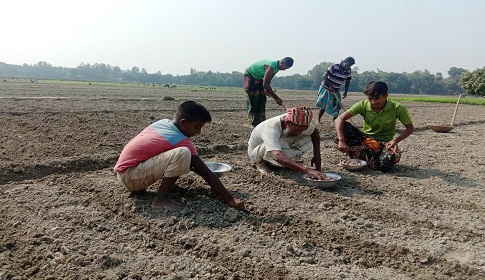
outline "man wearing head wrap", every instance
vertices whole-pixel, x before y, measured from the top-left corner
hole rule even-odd
[[[351,78],[351,66],[355,64],[355,61],[353,57],[347,57],[338,64],[331,65],[324,74],[322,78],[322,83],[320,87],[316,104],[316,107],[320,108],[316,123],[321,123],[321,118],[325,112],[332,116],[334,120],[339,116],[339,112],[342,108],[341,99],[347,97],[348,90]],[[343,97],[340,94],[340,85],[345,82]]]
[[[325,174],[321,169],[320,138],[318,129],[311,122],[313,115],[312,111],[308,108],[299,106],[287,109],[287,113],[267,120],[255,127],[251,134],[248,144],[248,156],[251,162],[255,163],[259,171],[263,174],[270,173],[270,165],[289,168],[306,174],[310,177],[320,179],[325,179]],[[312,149],[313,147],[313,157],[311,160],[311,167],[315,166],[315,170],[302,163],[301,158],[304,153]]]

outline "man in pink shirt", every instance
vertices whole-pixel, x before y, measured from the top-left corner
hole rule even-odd
[[[201,176],[208,183],[212,190],[219,194],[230,206],[244,210],[244,201],[234,198],[224,186],[216,175],[209,169],[198,155],[196,148],[190,140],[190,137],[200,134],[202,127],[207,123],[211,122],[211,115],[205,107],[194,101],[186,101],[179,106],[173,120],[163,119],[151,124],[130,141],[123,149],[114,170],[121,183],[128,191],[133,192],[144,190],[157,181],[162,178],[158,192],[152,204],[153,209],[182,210],[184,206],[168,197],[169,192],[179,177],[192,170]]]

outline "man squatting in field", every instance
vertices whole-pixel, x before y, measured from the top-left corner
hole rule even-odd
[[[321,118],[325,112],[332,116],[334,121],[339,116],[339,112],[342,108],[341,99],[347,97],[348,89],[350,85],[351,75],[351,66],[355,64],[355,60],[351,57],[347,57],[338,64],[331,65],[326,71],[323,76],[321,85],[319,89],[316,107],[320,108],[316,123],[320,125]],[[343,82],[345,82],[343,97],[340,94],[340,87]]]
[[[306,174],[310,177],[322,180],[327,176],[321,170],[320,138],[318,129],[311,122],[313,114],[311,110],[306,107],[299,107],[301,106],[287,109],[287,113],[267,120],[261,123],[253,129],[248,144],[248,154],[250,161],[256,164],[257,168],[262,174],[266,174],[270,173],[270,164],[295,170]],[[315,166],[315,170],[301,164],[301,155],[313,148],[314,155],[311,161],[311,166]]]
[[[247,108],[248,118],[251,122],[253,128],[266,119],[265,114],[265,107],[267,98],[266,94],[272,97],[278,105],[283,105],[283,101],[276,94],[270,85],[271,82],[276,73],[280,70],[285,70],[291,68],[294,62],[294,60],[290,57],[286,57],[278,61],[264,60],[258,61],[250,65],[244,72],[244,89],[247,94]]]
[[[354,104],[351,108],[338,117],[335,121],[335,126],[338,139],[334,140],[337,144],[337,148],[341,151],[349,154],[351,158],[359,157],[367,161],[370,168],[386,172],[392,170],[395,164],[399,162],[400,158],[400,151],[397,144],[409,136],[414,132],[414,127],[410,116],[406,107],[394,101],[387,99],[388,95],[388,88],[387,84],[381,81],[372,81],[367,84],[363,91],[367,98]],[[363,131],[361,131],[347,121],[355,115],[361,115],[364,120],[364,124]],[[405,130],[396,137],[396,124],[397,118],[405,126]]]
[[[192,170],[198,174],[208,183],[212,190],[218,194],[231,206],[241,210],[244,210],[244,201],[234,198],[224,186],[219,179],[206,165],[199,156],[195,147],[189,138],[201,133],[201,128],[212,120],[209,111],[202,105],[194,101],[186,101],[179,106],[173,120],[163,119],[151,124],[131,140],[123,149],[117,163],[114,168],[121,183],[128,191],[133,192],[143,191],[161,178],[162,179],[156,196],[152,203],[152,208],[157,209],[161,208],[169,210],[182,210],[184,206],[168,197],[169,192],[175,184],[178,178]]]

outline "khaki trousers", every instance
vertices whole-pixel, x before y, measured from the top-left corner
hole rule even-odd
[[[185,147],[179,147],[160,154],[141,163],[134,167],[128,168],[122,173],[117,173],[117,177],[126,189],[131,192],[148,188],[152,184],[164,177],[177,177],[190,172],[191,154],[190,150]]]

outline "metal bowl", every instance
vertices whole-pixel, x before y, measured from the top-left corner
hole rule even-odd
[[[216,162],[205,162],[205,163],[209,169],[219,177],[221,177],[223,176],[232,170],[232,168],[230,165],[222,163]]]
[[[367,162],[363,160],[357,159],[344,159],[343,161],[342,159],[338,165],[343,167],[345,169],[351,171],[361,170],[365,168],[367,166]]]
[[[303,177],[306,181],[308,185],[320,188],[329,188],[334,187],[341,178],[341,176],[337,174],[331,173],[325,173],[327,177],[331,178],[333,179],[328,181],[322,180],[316,180],[308,177],[308,175],[303,175]]]

